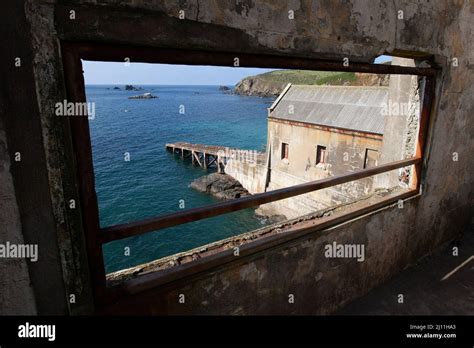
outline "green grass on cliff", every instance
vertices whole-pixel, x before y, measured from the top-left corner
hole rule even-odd
[[[258,75],[259,78],[265,81],[269,81],[295,84],[302,85],[341,85],[347,82],[352,82],[357,79],[355,73],[349,72],[334,72],[318,71],[296,70],[278,70]]]

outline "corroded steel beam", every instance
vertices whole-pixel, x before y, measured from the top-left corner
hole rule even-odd
[[[214,204],[160,216],[131,223],[116,225],[101,229],[101,239],[103,243],[165,228],[196,221],[248,208],[315,191],[382,173],[421,162],[421,158],[413,158],[397,161],[371,168],[357,171],[289,187],[219,203]]]

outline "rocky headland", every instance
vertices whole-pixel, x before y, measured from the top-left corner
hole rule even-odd
[[[235,86],[234,93],[239,95],[254,96],[267,97],[278,96],[282,91],[287,84],[288,83],[283,82],[273,81],[260,78],[258,74],[257,76],[247,77],[242,80]]]
[[[345,72],[326,72],[314,71],[292,70],[278,70],[258,75],[246,77],[235,85],[234,93],[238,95],[268,97],[275,97],[279,95],[288,83],[303,85],[331,85],[354,86],[388,86],[389,79],[389,75]]]

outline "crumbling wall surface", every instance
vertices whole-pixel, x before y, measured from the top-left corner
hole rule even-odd
[[[417,202],[406,203],[406,211],[394,207],[371,217],[370,221],[361,219],[347,223],[330,230],[322,231],[306,239],[294,241],[256,256],[245,263],[237,266],[226,266],[185,285],[162,292],[149,291],[119,303],[112,309],[112,313],[135,313],[139,310],[149,314],[173,314],[184,315],[191,314],[250,315],[254,314],[275,315],[328,315],[349,301],[356,295],[363,294],[370,288],[390,278],[391,275],[403,268],[409,260],[408,255],[402,252],[416,230],[414,226],[406,229],[401,233],[392,233],[391,226],[398,223],[407,224],[415,218]],[[361,244],[366,246],[365,260],[360,262],[355,259],[333,258],[325,258],[325,246],[335,241],[340,244]],[[390,247],[380,251],[380,243]],[[154,305],[147,306],[152,300]],[[184,304],[178,301],[184,298]]]
[[[69,133],[66,126],[54,114],[54,103],[65,98],[61,58],[59,51],[60,40],[103,42],[254,53],[280,54],[341,60],[346,57],[351,61],[370,62],[377,55],[389,53],[424,58],[432,54],[437,64],[443,68],[437,79],[437,96],[428,139],[429,149],[424,172],[423,195],[406,203],[403,209],[390,208],[322,233],[260,253],[240,264],[201,274],[199,279],[189,280],[183,285],[129,299],[129,305],[111,310],[129,312],[140,309],[156,314],[201,313],[216,314],[329,313],[354,298],[360,296],[444,242],[454,239],[464,229],[473,213],[473,110],[473,80],[474,58],[472,25],[474,8],[471,1],[419,1],[403,0],[371,2],[365,0],[333,1],[212,1],[137,0],[122,2],[107,0],[74,1],[70,0],[26,0],[22,16],[31,28],[22,25],[18,33],[29,29],[30,37],[13,35],[9,40],[31,47],[31,60],[25,60],[25,69],[33,69],[29,80],[8,80],[23,104],[16,103],[10,115],[22,114],[30,107],[29,117],[8,122],[6,135],[9,143],[19,142],[17,122],[21,123],[25,135],[30,134],[36,160],[33,172],[43,179],[37,180],[42,214],[32,216],[25,184],[26,174],[13,173],[16,194],[25,235],[38,237],[51,262],[36,266],[47,279],[54,279],[55,291],[48,297],[34,285],[38,304],[62,314],[66,306],[70,313],[77,313],[70,303],[52,304],[52,299],[65,302],[72,291],[76,291],[84,309],[90,303],[80,209],[70,210],[64,202],[75,196]],[[367,256],[363,262],[346,259],[329,259],[324,257],[322,245],[335,241],[342,243],[365,243]],[[177,294],[186,294],[186,304],[179,304]],[[287,301],[290,294],[294,295],[294,304]],[[180,10],[184,11],[185,19],[179,19]],[[294,11],[294,19],[289,19],[289,11]],[[76,11],[73,20],[70,11]],[[22,82],[29,86],[23,90]],[[56,280],[62,277],[63,285]],[[458,160],[453,162],[455,152]]]
[[[21,258],[7,259],[2,258],[0,261],[0,315],[29,315],[36,314],[36,308],[33,289],[30,282],[26,260]],[[7,242],[18,245],[24,244],[24,240],[21,231],[21,222],[16,199],[14,191],[13,180],[10,170],[11,161],[8,155],[6,137],[5,131],[2,120],[0,118],[0,226],[0,243],[4,245]]]
[[[41,81],[37,87],[36,93],[40,112],[45,159],[50,190],[51,210],[55,222],[57,245],[64,289],[64,299],[68,300],[66,304],[68,313],[79,314],[91,312],[91,293],[87,260],[85,253],[85,242],[83,233],[72,232],[82,230],[82,219],[79,207],[80,203],[75,180],[75,169],[72,157],[72,147],[70,137],[70,128],[64,117],[55,115],[55,104],[67,100],[63,74],[60,47],[56,35],[54,15],[54,6],[41,6],[38,1],[26,2],[25,11],[32,27],[31,34],[31,48],[35,52],[33,65],[36,81]]]
[[[15,286],[27,286],[23,291],[27,294],[29,285],[33,290],[34,296],[13,297],[8,299],[12,314],[31,313],[35,311],[42,315],[90,312],[92,307],[88,283],[87,260],[82,241],[83,233],[76,221],[80,220],[79,212],[69,209],[67,202],[74,198],[77,202],[76,182],[72,181],[74,169],[71,158],[67,156],[71,139],[67,136],[68,124],[54,114],[55,103],[66,99],[64,87],[62,67],[57,37],[54,28],[54,2],[5,1],[2,5],[2,37],[9,38],[3,43],[6,54],[1,56],[2,70],[1,117],[4,122],[8,155],[11,165],[4,168],[12,175],[18,213],[9,208],[11,220],[19,213],[21,223],[0,225],[0,232],[6,226],[8,238],[0,242],[20,242],[38,247],[38,261],[28,263],[29,279],[18,280],[23,274],[20,268],[16,274],[13,267],[8,270],[12,273],[5,280],[7,286],[0,290],[1,294],[23,294]],[[8,204],[9,197],[1,197],[2,203]],[[20,154],[22,160],[14,161],[16,152]],[[10,181],[6,178],[6,188]]]

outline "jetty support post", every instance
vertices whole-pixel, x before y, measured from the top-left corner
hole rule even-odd
[[[223,174],[224,173],[224,169],[221,167],[222,159],[222,158],[219,154],[217,160],[217,161],[216,165],[217,163],[217,170],[219,174]]]
[[[198,165],[202,167],[202,166],[199,156],[197,152],[193,150],[192,152],[193,158],[193,163],[197,162],[198,164]]]

